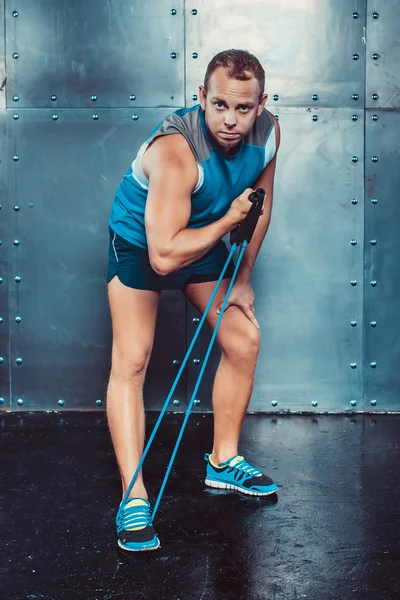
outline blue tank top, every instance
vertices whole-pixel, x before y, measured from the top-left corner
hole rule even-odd
[[[274,157],[276,149],[274,120],[266,108],[256,120],[252,129],[242,141],[239,151],[233,155],[228,155],[219,148],[210,137],[207,130],[204,113],[199,104],[191,108],[180,109],[167,116],[153,131],[141,146],[134,160],[124,176],[118,187],[113,201],[109,223],[112,230],[126,240],[147,250],[147,243],[145,227],[145,211],[149,182],[142,169],[142,157],[150,143],[159,136],[180,133],[185,137],[194,155],[198,169],[198,182],[191,196],[191,213],[187,228],[198,228],[206,226],[222,218],[228,211],[233,201],[237,197],[248,187],[252,187],[263,169]]]

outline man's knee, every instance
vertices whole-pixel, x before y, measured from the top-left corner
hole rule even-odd
[[[114,343],[112,354],[112,364],[111,375],[125,380],[142,379],[144,378],[150,357],[151,350],[144,347],[140,348],[122,348],[115,344]]]
[[[238,307],[236,313],[233,317],[232,307],[230,308],[224,316],[220,328],[219,343],[223,352],[229,357],[240,360],[247,360],[245,359],[255,360],[258,355],[260,347],[260,334],[257,328]],[[231,311],[230,319],[227,318],[224,325],[224,319],[229,315],[229,310]]]

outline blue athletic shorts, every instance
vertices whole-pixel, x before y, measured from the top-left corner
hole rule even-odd
[[[116,274],[120,281],[126,286],[137,289],[157,291],[182,289],[186,284],[218,280],[229,254],[226,244],[221,240],[206,254],[200,259],[180,269],[176,270],[165,276],[158,275],[152,268],[149,260],[148,251],[127,241],[109,227],[110,240],[109,245],[107,282],[110,282]],[[225,273],[224,279],[232,277],[235,266],[233,256]]]

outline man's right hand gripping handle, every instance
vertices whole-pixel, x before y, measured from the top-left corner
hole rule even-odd
[[[249,243],[252,237],[258,222],[258,220],[261,214],[265,196],[266,193],[264,189],[259,188],[249,195],[249,201],[253,203],[244,220],[234,229],[231,231],[230,238],[230,242],[233,246],[235,242],[238,246],[245,241]]]

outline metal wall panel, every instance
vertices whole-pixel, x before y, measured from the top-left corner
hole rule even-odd
[[[216,53],[227,48],[244,48],[256,54],[265,69],[267,77],[266,89],[276,105],[293,106],[338,106],[361,107],[364,101],[365,61],[364,27],[365,23],[365,0],[307,0],[220,0],[217,4],[211,0],[188,0],[186,4],[186,42],[187,63],[186,94],[189,104],[196,101],[198,86],[202,84],[207,64]]]
[[[398,42],[400,22],[400,4],[398,0],[368,0],[367,27],[367,49],[366,72],[366,106],[370,108],[400,108],[400,46]]]
[[[12,409],[96,408],[96,401],[103,399],[111,358],[111,333],[106,284],[108,241],[107,223],[115,190],[123,174],[129,166],[142,140],[169,111],[165,110],[143,109],[137,111],[138,120],[132,120],[132,111],[104,109],[98,112],[98,119],[93,119],[93,111],[78,109],[60,110],[55,121],[53,111],[46,109],[23,109],[16,120],[9,110],[9,150],[16,159],[9,171],[10,205],[19,207],[13,214],[9,244],[13,258],[10,270],[10,287],[11,356],[13,393]],[[165,317],[158,322],[156,349],[146,383],[147,408],[160,408],[176,373],[170,357],[183,354],[185,345],[185,318],[184,301],[173,292],[164,297],[161,312]],[[184,379],[175,397],[183,399],[185,392]],[[17,315],[23,320],[19,323],[15,321]]]
[[[8,205],[6,199],[6,176],[7,160],[6,111],[0,108],[0,410],[8,409],[10,405],[9,351],[9,301],[8,296],[9,274],[9,258],[8,254],[9,240],[8,213]]]
[[[362,322],[363,300],[363,155],[364,126],[362,111],[318,109],[312,112],[304,109],[283,108],[279,111],[282,139],[278,161],[271,224],[253,270],[251,282],[255,293],[255,305],[261,329],[261,348],[250,410],[333,411],[362,410]],[[214,352],[213,362],[198,393],[199,410],[210,409],[212,376],[215,371],[217,354]],[[193,390],[198,368],[191,363],[188,379],[189,393]],[[192,356],[203,359],[209,335],[205,333],[200,340],[202,348]],[[192,318],[198,316],[193,310],[188,313],[189,338],[193,331]]]
[[[399,266],[400,248],[399,224],[400,220],[400,200],[399,196],[400,182],[399,157],[400,122],[400,110],[368,110],[366,117],[366,175],[365,216],[365,355],[364,378],[366,406],[370,409],[381,411],[399,410],[400,376],[400,338],[399,333],[400,311],[400,270]]]
[[[175,14],[169,1],[145,2],[138,0],[127,2],[123,0],[87,2],[76,0],[64,0],[56,3],[52,0],[20,0],[16,11],[14,2],[6,1],[7,56],[9,82],[7,92],[8,107],[13,105],[15,96],[19,98],[17,105],[27,107],[120,107],[179,106],[183,105],[184,36],[183,0],[174,1]]]

